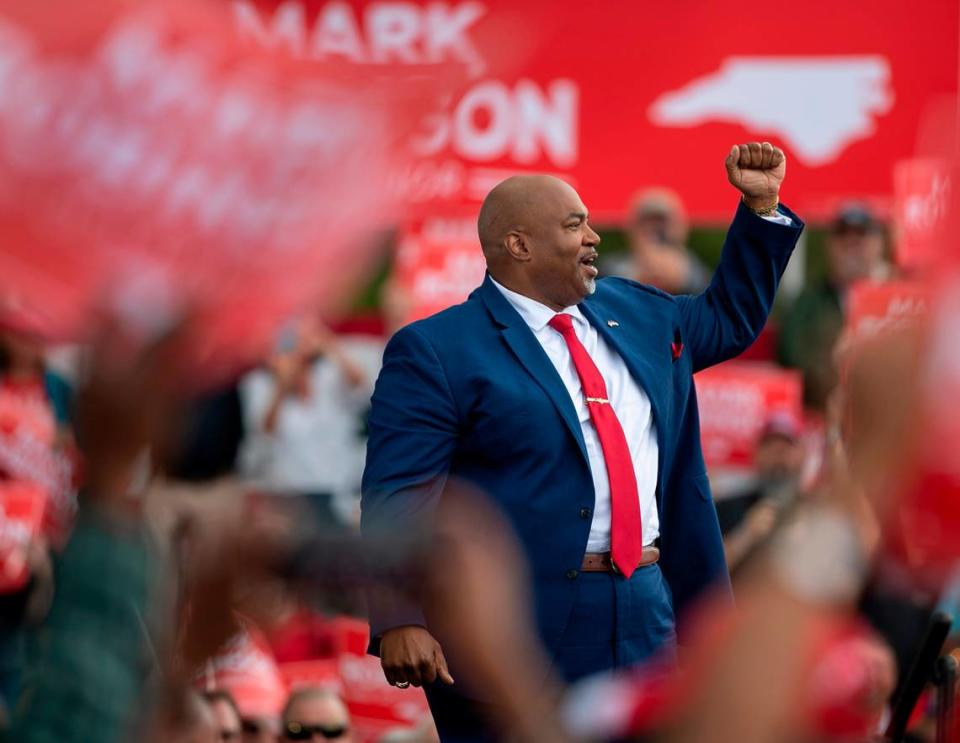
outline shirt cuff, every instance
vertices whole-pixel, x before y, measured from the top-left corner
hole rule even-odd
[[[778,207],[777,213],[773,215],[763,216],[762,218],[767,221],[786,226],[791,226],[793,223],[790,217],[780,212]]]

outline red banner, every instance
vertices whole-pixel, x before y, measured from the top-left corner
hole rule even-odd
[[[408,66],[419,69],[444,64],[460,65],[471,79],[440,115],[427,116],[415,145],[419,160],[403,179],[404,192],[426,210],[441,204],[474,202],[508,173],[518,170],[558,173],[574,183],[597,219],[620,219],[632,193],[644,186],[663,185],[678,190],[695,219],[727,221],[737,198],[725,180],[722,161],[731,143],[756,138],[781,144],[790,157],[784,199],[808,218],[825,217],[840,200],[853,197],[889,207],[894,162],[915,155],[920,125],[933,101],[957,90],[958,4],[934,0],[917,4],[880,0],[869,5],[815,0],[779,11],[745,13],[733,2],[626,3],[604,0],[584,5],[541,1],[465,0],[366,3],[337,0],[232,0],[235,27],[245,40],[312,61],[336,60],[363,66]]]
[[[788,415],[801,429],[803,420],[802,401],[802,378],[798,371],[780,369],[772,365],[747,362],[730,362],[706,370],[695,375],[701,430],[701,438],[704,455],[708,468],[748,468],[752,466],[757,441],[766,422],[774,415]]]

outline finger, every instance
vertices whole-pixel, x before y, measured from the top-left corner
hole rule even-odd
[[[745,168],[750,167],[750,156],[749,145],[743,144],[738,146],[739,152],[739,156],[738,163],[740,168]]]
[[[398,671],[391,667],[389,668],[382,663],[382,667],[385,678],[388,684],[395,686],[399,682],[404,680],[399,676]]]
[[[432,683],[437,679],[437,670],[436,663],[432,660],[425,660],[420,663],[419,669],[420,677],[424,685]]]
[[[774,147],[774,149],[771,164],[772,168],[777,168],[785,159],[785,155],[783,151],[779,147]]]
[[[761,144],[761,169],[768,169],[771,167],[773,155],[773,147],[768,141]]]
[[[749,166],[753,168],[759,168],[762,160],[762,149],[760,143],[754,142],[748,144],[750,159]]]
[[[415,687],[420,687],[422,682],[418,668],[418,667],[412,664],[406,664],[403,669],[405,680]]]
[[[455,682],[448,669],[447,663],[443,654],[439,649],[436,653],[436,665],[438,678],[444,683],[448,685],[453,685]]]

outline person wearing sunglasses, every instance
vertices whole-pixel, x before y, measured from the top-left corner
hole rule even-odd
[[[340,697],[333,691],[317,687],[306,687],[292,692],[283,711],[282,718],[281,741],[311,741],[334,740],[338,743],[354,743],[350,717],[346,706]]]

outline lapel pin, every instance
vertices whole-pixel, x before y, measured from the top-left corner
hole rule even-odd
[[[607,320],[607,325],[612,328],[615,327],[619,327],[619,323],[617,321],[613,320]]]

